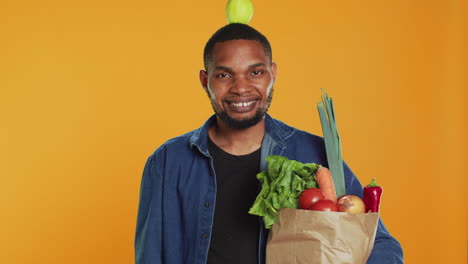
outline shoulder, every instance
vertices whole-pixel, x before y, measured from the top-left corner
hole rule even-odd
[[[284,141],[290,144],[293,143],[308,144],[312,144],[317,145],[315,144],[323,145],[324,141],[322,137],[308,132],[294,127],[289,125],[282,121],[269,117],[268,126],[271,130],[275,130],[277,135],[281,137]]]
[[[193,158],[199,155],[206,155],[207,149],[207,141],[208,129],[216,117],[213,114],[202,126],[196,129],[176,137],[170,139],[165,142],[159,147],[150,155],[149,159],[153,160],[159,164],[164,163],[167,161],[180,163],[181,162],[187,162],[187,159]]]
[[[166,141],[150,154],[146,161],[145,170],[156,172],[160,175],[164,175],[166,168],[174,168],[177,164],[181,164],[191,157],[193,157],[193,151],[190,146],[190,138],[194,131],[192,131],[173,138]]]
[[[190,146],[190,139],[192,135],[197,131],[195,130],[189,132],[170,139],[165,142],[161,145],[151,154],[149,158],[151,159],[155,159],[162,156],[167,154],[168,152],[181,151],[188,149]]]
[[[307,157],[306,161],[310,159],[312,162],[328,166],[328,162],[326,156],[326,150],[324,140],[323,138],[319,136],[299,129],[295,129],[293,134],[286,140],[286,145],[289,151],[293,151],[297,153],[298,157]]]
[[[294,159],[301,162],[310,163],[310,162],[327,165],[325,146],[323,138],[319,136],[289,125],[279,120],[270,117],[267,121],[267,132],[271,136],[278,146],[284,150],[280,154],[291,159]]]
[[[324,144],[324,140],[323,137],[316,135],[300,129],[294,128],[294,134],[292,135],[292,139],[295,140],[302,140],[315,144]]]

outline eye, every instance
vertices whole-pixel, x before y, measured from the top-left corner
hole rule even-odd
[[[214,76],[217,78],[225,78],[229,77],[229,74],[225,73],[219,73]]]
[[[252,75],[260,75],[264,73],[264,71],[262,70],[254,70],[252,73]]]

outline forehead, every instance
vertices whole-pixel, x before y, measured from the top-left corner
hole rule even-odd
[[[230,63],[235,64],[245,64],[262,62],[266,64],[269,60],[268,56],[267,56],[263,47],[260,42],[253,40],[229,40],[231,41],[220,42],[216,43],[213,50],[212,59],[212,63],[215,65]]]

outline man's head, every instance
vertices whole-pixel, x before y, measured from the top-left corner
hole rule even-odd
[[[208,41],[205,46],[203,55],[204,63],[205,70],[208,70],[209,66],[212,61],[212,55],[214,47],[216,43],[224,42],[232,40],[237,40],[241,39],[246,40],[254,40],[259,42],[262,46],[266,54],[269,58],[271,64],[272,60],[272,50],[270,44],[268,40],[265,36],[255,29],[245,24],[236,23],[232,23],[225,26],[216,31]]]
[[[204,56],[205,70],[200,70],[200,80],[211,101],[213,108],[221,122],[234,129],[244,129],[255,125],[263,119],[271,102],[273,90],[273,85],[276,79],[276,64],[272,62],[270,43],[261,33],[249,26],[242,24],[229,24],[216,32],[205,45]]]

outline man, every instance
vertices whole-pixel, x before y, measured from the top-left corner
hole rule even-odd
[[[259,217],[247,214],[259,190],[256,174],[266,169],[265,158],[270,155],[280,155],[303,162],[313,162],[327,166],[324,143],[322,138],[296,129],[270,117],[267,112],[272,99],[273,87],[277,74],[277,66],[272,60],[272,54],[269,42],[261,33],[244,24],[230,24],[218,30],[206,44],[204,52],[205,70],[200,71],[200,81],[211,102],[215,114],[200,128],[166,142],[149,157],[143,173],[135,242],[136,264],[154,264],[158,263],[173,264],[183,263],[194,264],[214,263],[231,264],[264,263],[267,233]],[[402,249],[398,243],[389,233],[380,221],[373,251],[368,263],[402,263]],[[348,193],[362,196],[362,186],[345,163],[345,180]]]

